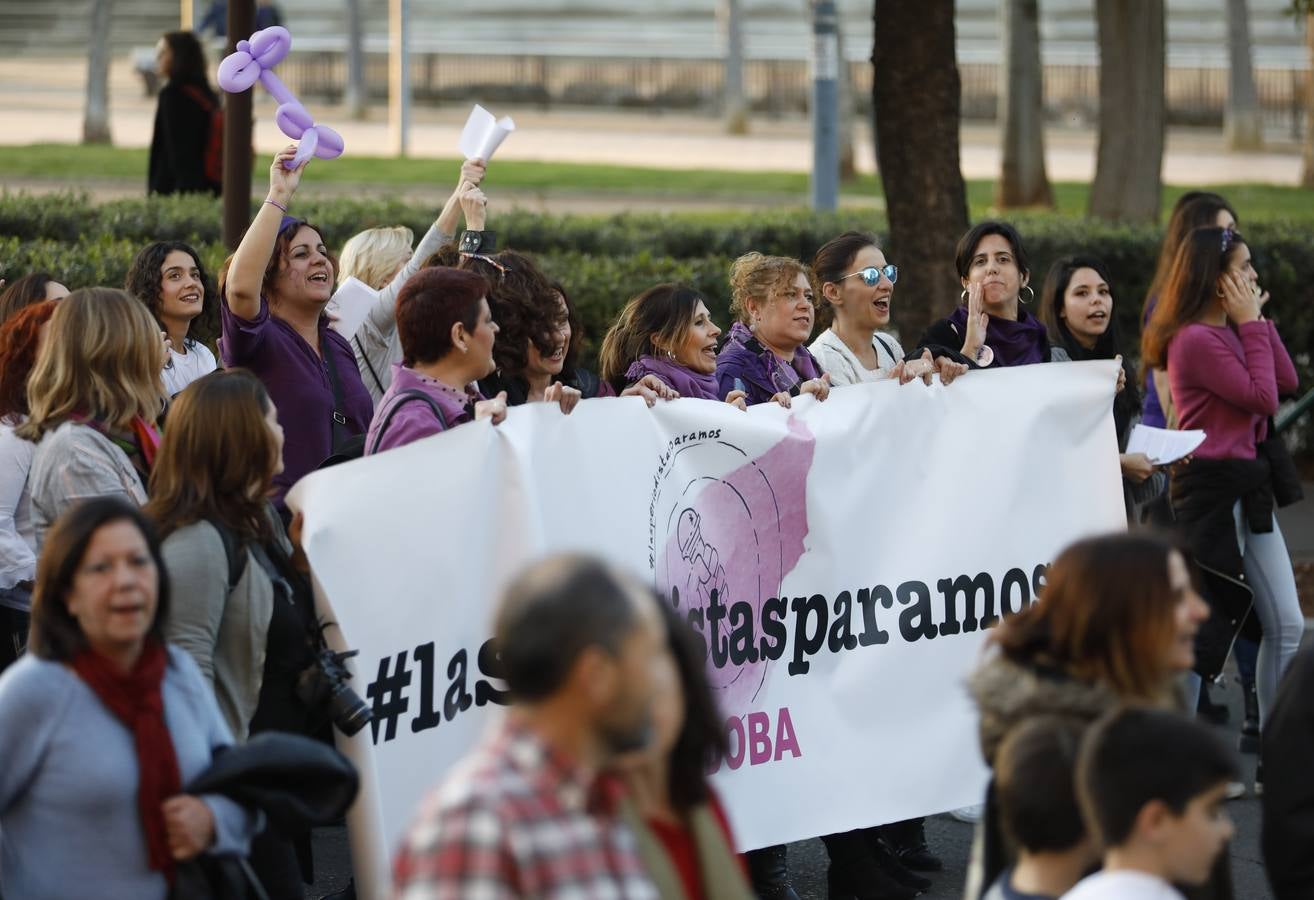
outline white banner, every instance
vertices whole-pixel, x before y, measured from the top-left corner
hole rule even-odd
[[[375,719],[349,749],[364,768],[364,792],[351,821],[358,882],[382,897],[389,858],[423,794],[479,739],[504,698],[488,646],[492,609],[505,583],[527,561],[550,551],[574,550],[600,555],[640,572],[691,617],[708,647],[710,676],[726,716],[732,753],[714,777],[743,850],[897,820],[979,802],[985,778],[964,681],[997,617],[1031,603],[1056,552],[1076,538],[1125,526],[1111,406],[1116,363],[1042,365],[971,373],[950,387],[884,383],[835,389],[825,403],[799,397],[790,411],[766,404],[744,413],[719,403],[686,399],[649,408],[636,398],[587,401],[568,417],[545,403],[515,408],[500,427],[481,422],[304,479],[290,499],[305,515],[303,542],[317,577],[326,616],[340,624],[346,645],[360,650],[353,686],[374,707]]]

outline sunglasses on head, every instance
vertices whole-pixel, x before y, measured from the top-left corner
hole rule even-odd
[[[868,267],[842,276],[841,281],[854,276],[861,276],[863,282],[866,286],[873,287],[879,283],[881,275],[884,275],[891,284],[897,283],[898,267],[892,264],[888,264],[882,267]]]

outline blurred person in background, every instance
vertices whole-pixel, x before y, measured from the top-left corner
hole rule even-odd
[[[163,34],[156,46],[157,73],[166,81],[159,93],[148,162],[148,194],[207,193],[217,196],[221,193],[221,170],[215,171],[213,155],[207,160],[207,150],[221,137],[211,133],[220,104],[218,95],[209,84],[204,50],[196,35],[189,31],[175,31]]]

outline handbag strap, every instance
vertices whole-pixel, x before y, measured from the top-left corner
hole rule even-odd
[[[330,420],[332,447],[335,450],[355,435],[347,428],[348,421],[343,411],[344,406],[342,386],[332,348],[326,335],[322,335],[321,346],[323,357],[329,376],[333,397],[333,407]]]
[[[375,453],[397,411],[408,402],[418,400],[425,402],[441,424],[442,430],[446,431],[449,427],[447,420],[439,405],[423,390],[412,388],[397,395],[393,404],[389,409],[375,434],[373,441],[368,449],[367,454]]]

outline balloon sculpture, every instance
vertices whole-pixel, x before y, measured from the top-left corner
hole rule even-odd
[[[285,169],[294,169],[313,156],[323,159],[335,158],[344,152],[343,138],[330,127],[315,124],[309,113],[273,71],[273,67],[285,58],[291,48],[291,36],[287,29],[280,26],[271,26],[253,34],[250,39],[237,42],[235,51],[221,62],[218,72],[218,84],[228,93],[239,93],[251,88],[258,80],[280,104],[276,113],[276,121],[283,134],[300,141],[295,158],[284,162]]]

